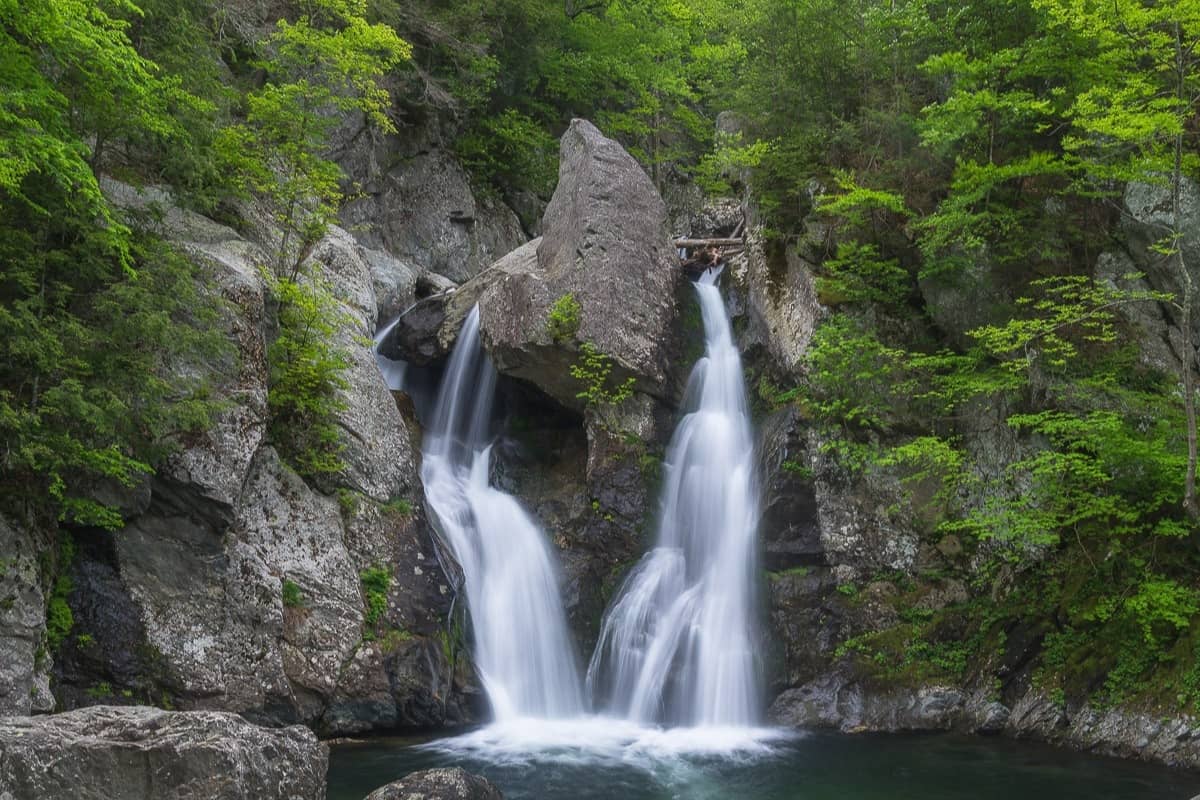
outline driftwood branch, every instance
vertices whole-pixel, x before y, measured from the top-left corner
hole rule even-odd
[[[740,238],[719,238],[693,239],[681,238],[673,241],[674,246],[678,248],[727,247],[744,247],[744,240]]]

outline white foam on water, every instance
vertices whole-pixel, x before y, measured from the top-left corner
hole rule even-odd
[[[796,738],[798,733],[775,728],[738,726],[663,727],[644,725],[611,717],[592,715],[572,719],[548,720],[541,718],[517,717],[488,725],[457,737],[438,740],[421,746],[463,758],[473,758],[496,764],[552,763],[583,766],[635,766],[653,772],[718,758],[726,762],[749,761],[774,756],[779,744]]]

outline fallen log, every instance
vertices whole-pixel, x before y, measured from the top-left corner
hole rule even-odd
[[[681,238],[673,241],[673,245],[678,248],[728,247],[744,247],[744,240],[740,238],[723,238],[693,239]]]

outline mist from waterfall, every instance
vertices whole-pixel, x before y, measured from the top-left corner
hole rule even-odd
[[[558,578],[546,536],[514,498],[488,485],[491,449],[490,427],[498,373],[480,344],[478,311],[476,307],[465,322],[439,388],[433,418],[425,433],[421,474],[427,500],[441,532],[461,566],[473,628],[474,662],[498,722],[532,718],[567,718],[583,714],[581,685],[559,591]]]
[[[588,687],[598,707],[633,722],[693,726],[749,726],[758,722],[760,700],[755,625],[756,533],[759,515],[753,443],[740,359],[714,273],[706,273],[695,286],[703,317],[706,351],[691,372],[683,406],[685,411],[666,452],[657,544],[630,573],[606,614],[588,672]]]

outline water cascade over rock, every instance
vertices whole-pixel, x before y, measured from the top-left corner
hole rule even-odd
[[[421,474],[427,500],[462,570],[474,629],[474,660],[499,722],[522,717],[559,718],[582,714],[583,708],[581,688],[549,547],[543,533],[515,499],[489,485],[490,440],[489,431],[497,372],[480,345],[478,309],[473,309],[465,321],[440,387],[432,422],[426,434]]]
[[[657,546],[644,557],[626,581],[606,615],[588,673],[588,684],[599,704],[635,722],[693,725],[746,726],[758,719],[759,696],[754,641],[754,590],[756,531],[759,513],[752,440],[740,359],[714,273],[708,273],[696,286],[704,322],[706,351],[691,373],[684,404],[687,414],[678,425],[667,451]]]

